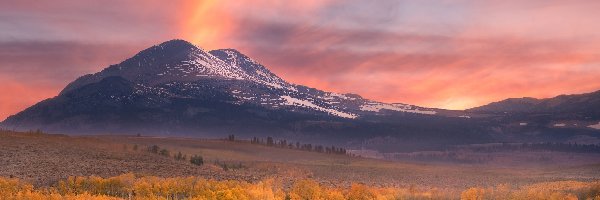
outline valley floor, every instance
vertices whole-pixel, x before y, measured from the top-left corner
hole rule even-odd
[[[39,133],[20,133],[4,131],[0,133],[0,176],[8,179],[15,178],[31,184],[37,188],[54,187],[70,177],[80,177],[97,176],[107,178],[133,173],[137,177],[159,177],[163,178],[194,177],[217,181],[232,180],[253,184],[258,184],[266,180],[273,180],[281,185],[281,191],[291,191],[299,180],[314,180],[320,187],[346,190],[357,184],[375,188],[409,188],[416,191],[439,191],[458,197],[470,188],[488,188],[506,185],[516,187],[560,181],[575,181],[579,184],[591,184],[600,180],[600,163],[567,164],[560,160],[542,165],[509,165],[426,163],[389,161],[271,147],[249,143],[244,141],[207,140],[184,138],[169,138],[126,136],[76,136],[54,135]],[[177,160],[172,157],[180,152],[188,158],[193,155],[199,155],[203,157],[204,164],[200,166],[195,165],[186,160]],[[147,148],[155,146],[165,150],[169,156],[148,152]],[[599,155],[584,155],[592,158]]]

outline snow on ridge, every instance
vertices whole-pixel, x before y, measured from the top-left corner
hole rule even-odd
[[[600,122],[599,122],[596,124],[590,125],[587,127],[595,129],[600,129]]]
[[[284,105],[290,105],[304,107],[311,108],[319,111],[326,112],[326,113],[340,117],[353,119],[358,117],[359,116],[354,114],[342,112],[334,109],[324,108],[313,103],[309,101],[305,100],[298,99],[290,96],[281,96],[282,99],[285,100]]]
[[[208,56],[202,55],[203,56],[213,60],[220,61],[217,66],[216,70],[211,70],[216,72],[216,74],[229,78],[241,80],[247,80],[261,84],[272,88],[279,89],[285,89],[293,91],[297,91],[297,89],[278,77],[266,72],[259,69],[252,72],[248,72],[243,69],[240,65],[239,56],[238,58],[237,53],[232,50],[222,50],[228,55],[227,59],[231,61],[229,64],[221,60],[208,52]],[[250,58],[244,56],[243,59],[244,61],[258,65],[258,63]],[[208,63],[203,63],[197,59],[195,62],[199,64],[210,64]],[[256,75],[252,75],[248,73],[256,73]]]
[[[404,104],[386,104],[382,103],[370,102],[371,103],[364,104],[360,106],[360,110],[365,111],[376,112],[380,112],[382,109],[389,110],[404,112],[414,113],[421,114],[427,114],[432,115],[436,114],[436,111],[420,110],[417,108],[413,109],[412,106]]]
[[[207,64],[203,67],[208,67],[212,73],[228,78],[242,80],[246,79],[248,76],[244,71],[240,69],[236,66],[231,66],[222,61],[214,56],[210,54],[200,51],[201,52],[196,52],[193,56],[198,64]]]
[[[356,98],[346,96],[345,94],[341,94],[333,92],[331,92],[327,94],[331,97],[336,97],[347,100],[355,100]]]

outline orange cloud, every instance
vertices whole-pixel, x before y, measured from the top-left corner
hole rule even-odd
[[[274,0],[245,0],[229,1],[207,0],[200,1],[190,0],[185,0],[182,5],[182,11],[179,15],[181,21],[179,34],[182,38],[190,41],[205,49],[229,48],[236,46],[235,38],[239,33],[251,28],[252,24],[244,24],[247,17],[275,17],[292,16],[297,17],[301,15],[310,15],[311,11],[318,9],[329,2],[329,0],[282,1]]]
[[[185,1],[182,6],[183,10],[181,17],[180,32],[181,37],[199,45],[204,48],[217,48],[224,43],[223,39],[227,38],[229,33],[233,31],[235,23],[228,13],[221,6],[222,1],[214,0],[197,1],[191,0],[189,1]]]
[[[357,93],[369,98],[390,102],[402,102],[425,106],[458,109],[468,108],[511,97],[531,96],[536,97],[549,97],[561,94],[587,92],[600,89],[600,82],[594,77],[600,77],[600,56],[590,49],[580,49],[577,43],[566,43],[559,41],[538,41],[531,39],[463,39],[455,38],[437,39],[431,44],[427,36],[410,38],[423,38],[418,43],[426,46],[430,44],[439,45],[437,49],[405,53],[392,51],[374,52],[364,52],[350,48],[341,49],[329,48],[311,48],[315,46],[332,47],[330,40],[316,40],[316,38],[327,38],[333,36],[317,32],[314,42],[305,45],[309,39],[286,40],[286,46],[292,48],[269,46],[262,48],[250,49],[255,58],[271,67],[274,71],[293,82],[332,91]],[[403,42],[399,42],[397,35],[378,35],[379,42],[405,46]],[[354,33],[348,36],[338,33],[334,36],[357,37]],[[338,38],[333,40],[348,40],[348,38]]]
[[[332,91],[357,93],[373,99],[391,102],[404,102],[425,106],[455,109],[463,109],[511,97],[531,96],[536,97],[549,97],[565,93],[587,92],[600,89],[600,82],[593,77],[600,77],[600,60],[597,53],[600,48],[599,38],[590,37],[588,41],[570,37],[585,34],[592,34],[595,29],[588,20],[577,20],[581,16],[575,8],[596,6],[574,2],[560,7],[560,2],[537,1],[526,3],[495,1],[487,3],[473,3],[470,13],[474,17],[448,22],[455,27],[441,28],[431,23],[424,31],[383,30],[372,24],[388,23],[389,27],[414,24],[394,24],[400,17],[429,23],[427,18],[444,20],[455,17],[434,13],[430,16],[421,15],[392,17],[401,12],[368,3],[341,1],[274,1],[268,0],[244,1],[189,1],[185,6],[188,17],[182,18],[181,35],[207,49],[224,48],[236,48],[260,61],[277,74],[292,82]],[[339,25],[340,21],[361,23],[361,28]],[[572,33],[553,24],[558,22],[582,33]],[[386,7],[403,6],[407,2],[385,2]],[[415,7],[425,12],[437,11],[428,7]],[[586,12],[582,15],[595,15],[595,12]],[[504,12],[508,8],[516,13]]]
[[[312,0],[298,1],[260,0],[176,0],[167,4],[159,0],[150,0],[144,3],[115,1],[108,4],[104,1],[77,2],[62,0],[45,3],[23,0],[0,8],[7,23],[0,23],[0,81],[7,84],[0,85],[0,119],[16,112],[42,99],[55,95],[64,85],[81,75],[98,71],[110,64],[119,62],[144,48],[172,38],[186,39],[206,49],[235,48],[257,60],[288,81],[331,91],[356,93],[375,100],[408,103],[424,106],[457,109],[468,108],[511,97],[550,97],[558,94],[587,92],[600,89],[600,28],[596,24],[600,3],[592,1],[440,1],[400,1],[394,0],[368,1]]]

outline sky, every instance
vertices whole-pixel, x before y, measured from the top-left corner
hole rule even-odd
[[[465,109],[512,97],[533,97],[542,98],[600,90],[600,26],[597,22],[600,17],[600,1],[510,0],[469,1],[465,0],[320,0],[285,1],[281,0],[167,0],[58,0],[48,1],[26,0],[0,0],[0,120],[18,112],[44,99],[54,97],[70,82],[80,76],[99,71],[111,64],[115,64],[150,46],[175,38],[187,40],[206,50],[225,48],[235,48],[256,60],[287,81],[338,93],[354,93],[373,100],[449,109]]]

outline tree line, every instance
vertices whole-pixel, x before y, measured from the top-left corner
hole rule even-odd
[[[187,155],[182,154],[181,152],[171,155],[170,151],[164,148],[161,148],[157,145],[154,145],[147,147],[146,151],[150,153],[159,155],[167,157],[173,157],[173,159],[180,161],[188,161]],[[189,162],[192,164],[200,166],[204,164],[204,160],[202,156],[198,155],[193,155],[189,157]],[[132,149],[137,150],[138,148],[137,143]]]
[[[322,153],[333,154],[346,155],[347,153],[346,149],[339,147],[333,146],[315,145],[308,143],[304,143],[288,141],[285,139],[276,140],[272,137],[261,138],[257,137],[253,137],[249,142],[252,144],[262,145],[272,147],[292,149]],[[247,140],[236,140],[234,135],[228,135],[228,137],[224,140],[229,141],[243,141],[247,142]]]

